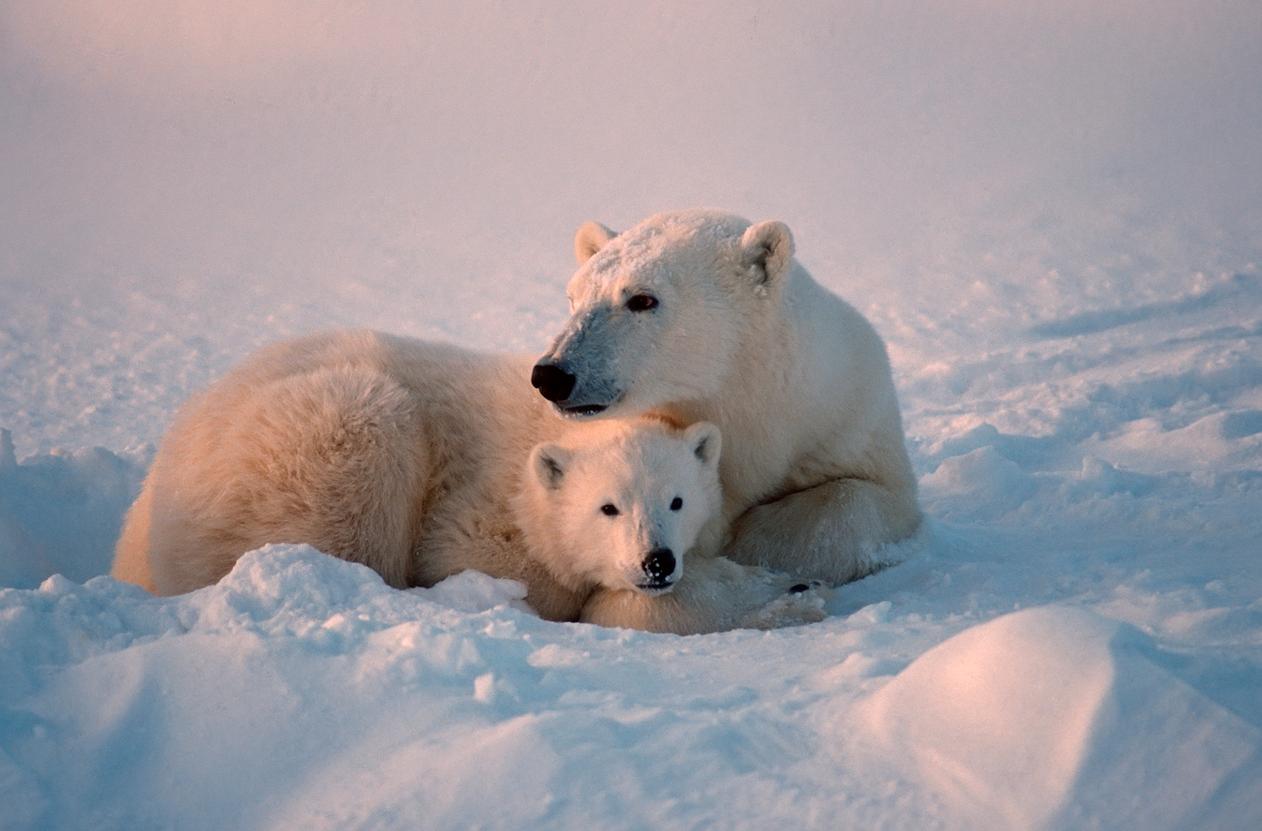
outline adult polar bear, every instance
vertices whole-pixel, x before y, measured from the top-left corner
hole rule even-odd
[[[685,423],[710,420],[721,428],[725,446],[720,473],[724,493],[723,526],[731,531],[724,553],[736,561],[841,583],[861,577],[880,565],[880,546],[912,535],[921,519],[888,359],[880,336],[856,310],[818,284],[795,259],[792,234],[782,222],[754,223],[722,211],[696,210],[654,215],[620,235],[594,222],[580,227],[574,243],[580,267],[566,288],[573,316],[532,372],[532,383],[559,413],[575,418],[650,412]],[[723,533],[710,536],[716,550]]]

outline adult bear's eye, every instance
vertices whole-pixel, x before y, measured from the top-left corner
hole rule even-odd
[[[650,311],[658,306],[658,300],[654,296],[647,294],[636,294],[629,298],[626,303],[626,308],[633,312],[639,312]]]
[[[670,504],[670,510],[674,511],[678,511],[682,508],[683,504],[682,498],[677,496],[672,501]]]
[[[610,503],[603,504],[600,510],[605,515],[610,517],[619,515],[620,511],[616,506]]]

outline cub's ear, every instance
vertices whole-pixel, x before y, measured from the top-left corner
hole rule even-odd
[[[575,256],[578,264],[582,265],[618,234],[604,225],[594,221],[588,221],[578,228],[576,233],[574,243]]]
[[[741,240],[741,255],[745,266],[755,270],[757,284],[761,286],[775,281],[786,272],[794,252],[794,243],[791,231],[784,223],[777,221],[765,221],[750,226],[744,233]]]
[[[564,478],[566,470],[570,463],[572,455],[570,451],[556,444],[546,443],[535,446],[532,450],[529,461],[529,467],[539,483],[549,490],[554,490],[559,488]]]
[[[706,468],[711,468],[717,465],[720,456],[722,440],[720,430],[715,424],[708,422],[697,422],[687,428],[684,433],[684,439],[692,449],[694,454]]]

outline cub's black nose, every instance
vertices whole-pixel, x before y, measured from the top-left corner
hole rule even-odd
[[[533,367],[531,375],[531,383],[545,399],[554,402],[562,401],[568,398],[574,388],[577,378],[554,363],[539,363]]]
[[[672,574],[676,567],[676,561],[671,548],[659,548],[650,552],[642,563],[642,567],[647,576],[654,581],[659,581]]]

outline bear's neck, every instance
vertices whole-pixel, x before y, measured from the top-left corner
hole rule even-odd
[[[695,400],[671,402],[655,408],[652,412],[688,424],[707,420],[718,425],[724,438],[720,462],[724,501],[724,527],[752,504],[784,488],[784,477],[795,456],[803,419],[808,417],[809,408],[802,399],[803,366],[811,360],[812,345],[800,319],[801,293],[810,279],[796,264],[788,285],[764,302],[779,304],[747,326],[727,371],[713,395]]]
[[[741,334],[741,341],[734,351],[726,373],[719,381],[713,393],[693,399],[665,403],[651,409],[649,414],[690,424],[699,421],[710,421],[719,425],[725,435],[733,429],[740,435],[749,435],[744,428],[747,424],[754,429],[766,424],[768,411],[787,401],[794,380],[800,373],[801,349],[800,324],[789,295],[799,281],[812,279],[796,266],[788,278],[791,282],[773,296],[760,301],[775,304],[777,308],[748,320]]]

